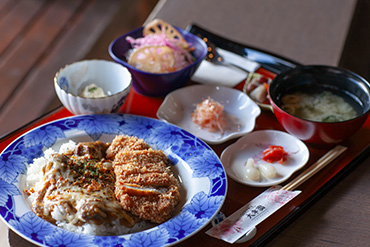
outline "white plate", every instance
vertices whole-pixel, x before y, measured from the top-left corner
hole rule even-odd
[[[154,119],[132,115],[105,114],[107,115],[94,115],[76,116],[55,121],[31,130],[11,143],[0,155],[0,214],[5,223],[14,231],[27,240],[37,245],[44,246],[165,246],[173,245],[193,235],[208,224],[220,209],[225,199],[227,188],[227,177],[223,167],[218,157],[207,144],[185,131],[173,125]],[[136,136],[142,138],[154,148],[164,151],[173,163],[174,172],[180,175],[183,191],[183,195],[180,203],[175,212],[175,216],[169,220],[152,228],[129,234],[114,236],[99,236],[73,233],[58,227],[36,216],[25,201],[23,192],[22,177],[26,173],[27,167],[34,159],[42,156],[44,150],[50,147],[57,151],[63,143],[72,140],[76,142],[101,140],[109,143],[117,134],[124,134]]]
[[[253,101],[244,93],[236,89],[225,87],[205,85],[195,85],[178,89],[167,95],[157,112],[157,118],[176,125],[186,130],[210,144],[218,144],[243,135],[250,132],[254,129],[256,118],[260,115],[261,111],[258,105]],[[191,120],[191,114],[197,105],[207,98],[210,97],[224,106],[224,111],[228,119],[228,126],[224,133],[216,132],[213,133],[201,128]]]
[[[270,130],[263,130],[261,131],[256,131],[248,134],[240,139],[236,142],[225,149],[221,155],[221,160],[229,176],[236,181],[248,185],[258,187],[265,187],[280,184],[286,180],[295,172],[303,167],[307,162],[309,158],[309,151],[306,145],[302,141],[291,135],[285,132]],[[273,165],[276,169],[277,173],[276,177],[272,179],[263,179],[259,181],[254,181],[246,178],[243,174],[245,174],[245,163],[249,158],[253,158],[256,164],[262,160],[262,152],[271,145],[275,145],[282,146],[288,154],[287,160],[281,164],[277,163],[273,163]]]

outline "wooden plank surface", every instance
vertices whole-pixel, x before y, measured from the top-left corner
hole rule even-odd
[[[38,61],[45,53],[49,46],[57,36],[60,31],[66,23],[68,19],[72,17],[80,1],[52,1],[44,5],[42,10],[34,20],[34,22],[28,30],[18,39],[14,41],[14,42],[1,58],[0,69],[0,74],[2,89],[0,92],[0,105],[4,105],[5,102],[11,100],[12,92],[17,88],[24,77],[28,74]]]
[[[10,11],[19,1],[20,0],[0,0],[0,23],[3,19]]]
[[[44,1],[29,0],[37,4],[41,4],[39,12],[33,18],[23,25],[22,31],[3,54],[0,59],[0,74],[2,90],[0,92],[0,119],[1,133],[3,134],[9,131],[21,122],[19,118],[9,122],[9,107],[11,107],[11,102],[18,101],[17,94],[23,85],[23,82],[37,67],[42,58],[48,54],[48,50],[65,26],[83,2],[82,0],[70,1]],[[28,92],[30,97],[21,97],[25,107],[21,112],[12,112],[12,114],[19,116],[24,120],[22,112],[31,112],[34,108],[33,103],[42,100],[42,98],[32,98],[32,92]],[[11,16],[17,16],[23,14],[15,11],[18,10],[20,11],[24,9],[15,7]],[[18,4],[19,6],[29,1],[23,1]]]
[[[25,32],[27,31],[28,24],[35,18],[39,11],[42,7],[45,1],[30,1],[25,1],[19,2],[11,8],[9,3],[5,5],[5,1],[1,1],[4,5],[0,6],[1,12],[3,13],[0,23],[0,37],[2,37],[0,45],[0,54],[3,54],[16,38],[21,36]]]
[[[6,121],[10,124],[8,120],[10,118],[17,122],[23,121],[23,119],[32,119],[40,115],[45,108],[55,97],[55,93],[53,83],[53,78],[56,71],[67,64],[83,58],[89,50],[110,20],[109,15],[105,15],[105,13],[113,14],[118,10],[113,1],[96,1],[82,6],[81,3],[71,10],[70,15],[62,18],[66,21],[58,25],[51,24],[51,26],[58,30],[58,37],[54,37],[47,47],[43,48],[38,60],[27,59],[33,66],[32,71],[27,71],[27,76],[22,81],[21,85],[19,85],[16,92],[3,108],[0,117],[0,122]],[[49,11],[51,15],[58,16],[60,7],[56,5]],[[49,28],[49,26],[43,26],[34,32],[38,34]],[[24,109],[32,107],[33,111],[24,111]],[[32,100],[32,105],[25,101],[24,99],[28,100]],[[47,17],[40,22],[47,21]],[[15,62],[19,62],[16,57]],[[23,111],[22,115],[18,114]],[[70,27],[66,28],[67,24]]]
[[[131,0],[122,1],[118,0],[51,0],[47,1],[39,0],[17,0],[12,5],[6,0],[2,0],[0,11],[4,10],[7,14],[0,20],[0,34],[3,38],[0,47],[0,84],[2,88],[0,92],[0,136],[19,127],[60,104],[54,91],[53,78],[56,72],[65,65],[86,58],[92,59],[97,58],[111,60],[108,53],[108,45],[116,37],[132,29],[142,25],[148,14],[156,3],[156,0],[141,0],[137,1]],[[8,33],[10,23],[14,23],[15,30]],[[16,17],[24,14],[24,12],[28,12],[22,17]]]

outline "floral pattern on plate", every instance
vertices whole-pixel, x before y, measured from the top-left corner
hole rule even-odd
[[[167,246],[172,245],[193,235],[210,222],[220,209],[225,199],[227,187],[227,180],[225,171],[217,155],[205,143],[186,131],[175,126],[155,119],[125,114],[107,114],[105,115],[90,115],[70,117],[52,122],[33,129],[17,139],[6,148],[0,156],[0,215],[10,228],[32,243],[43,246]],[[118,134],[132,135],[142,138],[154,148],[163,150],[173,162],[176,169],[183,180],[182,184],[186,191],[185,200],[183,206],[173,218],[153,228],[134,233],[116,236],[97,236],[73,233],[58,227],[38,217],[31,211],[24,198],[23,192],[22,178],[26,172],[28,164],[32,163],[34,158],[42,156],[44,150],[50,147],[56,150],[64,143],[70,140],[77,141],[95,141],[99,140],[109,142]]]

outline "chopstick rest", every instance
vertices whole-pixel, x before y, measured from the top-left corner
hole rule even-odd
[[[348,148],[338,145],[328,152],[296,178],[283,187],[277,185],[268,189],[238,210],[217,225],[208,230],[206,233],[211,236],[225,241],[229,243],[233,243],[239,239],[245,234],[267,218],[284,205],[298,195],[302,191],[292,191],[319,171],[345,151]]]

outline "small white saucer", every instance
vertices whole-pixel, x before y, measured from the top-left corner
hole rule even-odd
[[[307,162],[309,158],[309,151],[306,145],[302,141],[291,135],[285,132],[273,130],[263,130],[250,133],[241,138],[224,150],[221,155],[221,161],[227,173],[231,178],[240,183],[256,187],[266,187],[279,184],[286,180],[295,172],[303,167]],[[266,179],[264,178],[258,181],[254,181],[245,177],[245,163],[249,158],[253,158],[257,163],[262,160],[262,152],[271,145],[282,146],[288,154],[287,160],[282,163],[273,163],[272,165],[276,168],[277,176],[271,179]]]
[[[236,89],[226,87],[206,85],[195,85],[182,88],[174,91],[167,95],[157,112],[157,117],[164,121],[174,124],[200,138],[210,144],[218,144],[234,138],[242,136],[252,131],[255,126],[255,121],[261,112],[259,106],[244,93]],[[227,127],[224,133],[216,132],[210,132],[207,130],[201,128],[192,121],[191,114],[199,103],[208,98],[209,97],[223,105],[225,114],[227,115],[229,119]]]

